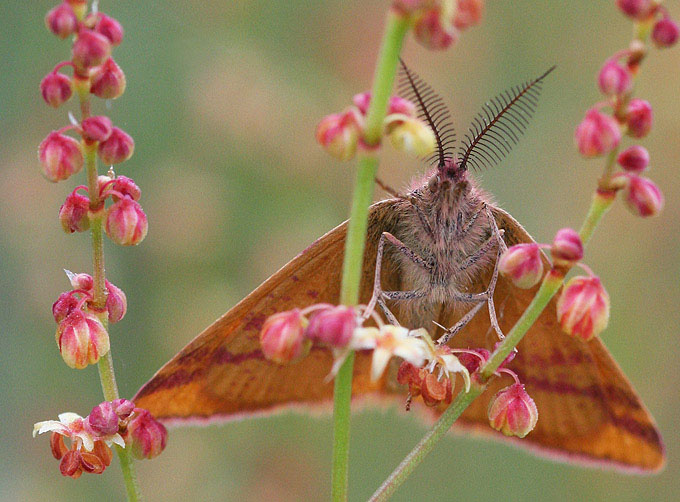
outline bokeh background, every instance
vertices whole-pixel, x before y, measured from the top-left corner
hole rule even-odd
[[[126,94],[115,102],[95,106],[136,138],[135,156],[116,170],[137,180],[150,223],[149,235],[140,247],[128,250],[106,243],[108,277],[128,293],[128,317],[110,331],[120,389],[127,398],[190,339],[321,234],[343,220],[348,213],[354,166],[329,159],[314,142],[314,128],[321,115],[344,108],[353,94],[369,88],[388,1],[144,0],[103,1],[99,7],[122,22],[127,35],[114,54],[129,79]],[[102,399],[95,367],[73,372],[63,364],[54,344],[51,304],[68,285],[62,270],[90,271],[89,235],[63,235],[56,217],[60,204],[76,183],[49,184],[40,176],[35,150],[47,132],[65,125],[70,104],[55,112],[39,99],[38,83],[57,61],[68,58],[69,45],[46,32],[42,18],[55,1],[0,1],[0,498],[4,500],[118,500],[124,497],[117,463],[101,476],[84,476],[76,481],[60,476],[46,437],[30,439],[32,424],[68,410],[84,415]],[[444,440],[397,493],[393,500],[671,500],[680,490],[678,300],[678,250],[680,246],[680,143],[680,48],[649,54],[636,89],[654,105],[656,124],[645,144],[653,155],[651,175],[667,196],[663,216],[648,221],[633,217],[619,204],[613,209],[589,247],[588,262],[601,276],[612,297],[611,325],[602,337],[658,421],[668,448],[668,467],[659,476],[639,477],[548,462],[507,446],[454,435]],[[602,162],[581,160],[572,144],[573,130],[587,108],[598,99],[594,76],[605,58],[628,44],[632,24],[616,10],[613,0],[556,2],[514,0],[488,2],[483,24],[466,32],[454,49],[434,54],[407,39],[404,55],[413,68],[446,98],[461,131],[486,99],[555,65],[529,133],[502,166],[480,174],[482,185],[540,241],[549,242],[556,229],[581,223]],[[139,474],[147,500],[326,500],[330,487],[331,418],[287,414],[217,427],[173,430],[166,452],[154,462],[139,462]],[[426,431],[416,418],[392,410],[367,410],[353,416],[350,499],[365,500]],[[379,173],[390,185],[401,187],[424,168],[386,149]],[[674,0],[667,7],[680,18],[680,5]]]

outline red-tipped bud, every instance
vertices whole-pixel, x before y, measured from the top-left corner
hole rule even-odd
[[[608,96],[616,96],[628,93],[632,87],[632,76],[628,68],[622,65],[615,59],[610,59],[604,64],[599,73],[598,78],[598,84],[602,93]]]
[[[46,14],[45,23],[48,29],[58,37],[62,39],[66,38],[75,32],[78,24],[77,16],[71,7],[67,3],[62,3],[51,10]]]
[[[109,337],[107,331],[95,315],[80,310],[75,310],[59,323],[56,334],[56,340],[63,359],[68,366],[75,369],[83,369],[89,364],[94,364],[109,351]]]
[[[135,407],[135,413],[127,426],[126,443],[131,445],[133,455],[139,459],[151,459],[157,456],[164,450],[167,440],[167,429],[151,415],[149,411]]]
[[[484,4],[483,0],[458,0],[457,8],[453,23],[456,28],[460,30],[463,30],[479,23],[483,14]]]
[[[580,153],[586,157],[594,157],[602,155],[611,151],[619,144],[621,137],[621,132],[618,124],[615,119],[602,113],[594,108],[589,110],[583,120],[576,129],[575,134],[575,139],[576,145]]]
[[[105,401],[94,407],[87,418],[87,422],[90,428],[96,435],[101,437],[116,434],[119,428],[119,417],[114,408],[112,402]]]
[[[59,213],[59,217],[63,230],[67,233],[82,232],[88,230],[90,226],[90,222],[88,214],[89,210],[89,199],[86,197],[75,192],[68,195],[64,203],[61,207]]]
[[[527,289],[532,287],[540,281],[543,275],[543,265],[542,258],[539,246],[534,243],[529,244],[520,244],[510,247],[501,257],[498,267],[500,273],[511,281],[516,286],[523,289]]]
[[[140,199],[141,195],[141,191],[140,189],[131,178],[124,176],[118,176],[112,184],[110,185],[111,189],[119,193],[136,201]],[[119,200],[118,196],[114,194],[113,197],[114,202]]]
[[[126,79],[123,71],[112,58],[108,58],[102,65],[93,69],[90,75],[91,81],[90,92],[98,97],[105,99],[116,99],[124,93],[126,86]]]
[[[90,291],[93,287],[93,279],[91,275],[84,273],[78,273],[76,274],[66,270],[66,273],[73,289],[78,290]]]
[[[138,202],[126,197],[120,200],[109,207],[107,214],[105,228],[107,234],[112,241],[120,245],[129,246],[138,244],[143,240],[147,233],[148,229],[148,223],[147,218],[142,208]]]
[[[61,323],[67,316],[73,312],[77,305],[79,301],[69,292],[61,293],[57,300],[53,303],[52,310],[54,318],[57,323]]]
[[[44,77],[40,84],[41,93],[44,100],[47,104],[55,108],[60,106],[71,98],[72,94],[72,79],[66,75],[56,72],[51,72]]]
[[[469,353],[460,353],[456,354],[460,362],[468,371],[471,374],[478,370],[481,365],[489,359],[491,353],[486,349],[481,348],[473,350],[482,357],[481,358]]]
[[[127,418],[131,415],[135,408],[135,406],[133,402],[126,399],[117,399],[112,402],[113,407],[115,412],[122,421]]]
[[[305,337],[304,332],[308,322],[297,308],[290,311],[278,313],[271,316],[266,320],[260,332],[260,339],[261,349],[266,359],[283,364],[295,361],[304,356],[309,348],[310,343]]]
[[[457,39],[457,35],[455,30],[452,25],[447,22],[443,22],[441,12],[436,8],[428,11],[421,16],[416,22],[414,26],[414,35],[417,41],[427,48],[433,50],[440,50],[445,49],[452,45]]]
[[[563,331],[570,335],[575,336],[587,341],[598,335],[606,328],[609,318],[609,296],[598,278],[594,276],[578,276],[571,279],[564,287],[557,304],[557,312],[558,320]]]
[[[359,129],[354,114],[350,111],[338,114],[332,114],[324,117],[318,125],[316,131],[316,141],[331,155],[340,160],[349,160],[355,155],[359,137]]]
[[[72,52],[72,61],[79,73],[83,73],[90,68],[98,66],[105,62],[110,55],[111,51],[111,45],[108,39],[103,35],[87,29],[82,29],[78,34],[77,39],[73,45]]]
[[[82,474],[83,470],[81,464],[81,455],[80,450],[69,450],[63,456],[60,463],[60,471],[63,476],[67,476],[77,480]]]
[[[82,134],[84,139],[93,142],[102,142],[107,140],[111,136],[113,128],[111,120],[106,116],[94,116],[85,119],[81,122]]]
[[[109,322],[115,323],[121,320],[125,315],[127,307],[127,301],[125,293],[119,288],[107,280],[105,282],[107,291],[106,308],[108,312]]]
[[[112,46],[116,46],[121,43],[123,36],[123,29],[120,23],[115,19],[109,16],[102,14],[98,14],[99,18],[94,27],[94,30],[108,39]]]
[[[105,141],[99,143],[98,150],[99,156],[104,164],[117,164],[129,159],[132,155],[134,151],[134,139],[118,127],[113,127],[109,138]]]
[[[553,241],[551,248],[551,254],[553,261],[556,266],[570,267],[582,260],[584,252],[583,245],[579,233],[570,228],[563,228],[557,232]]]
[[[394,114],[401,114],[416,118],[416,107],[414,103],[399,96],[391,96],[389,102],[387,115]],[[367,114],[371,99],[371,92],[357,93],[353,98],[353,102],[363,116]]]
[[[639,145],[634,145],[625,150],[618,156],[617,161],[622,168],[626,171],[639,174],[645,170],[649,163],[650,157],[647,149]]]
[[[644,217],[656,216],[660,213],[664,205],[664,196],[660,190],[650,179],[630,173],[618,174],[613,180],[622,186],[622,192],[623,200],[626,206],[634,215]]]
[[[310,340],[316,341],[340,348],[347,346],[357,325],[356,314],[354,308],[340,305],[336,307],[330,307],[319,311],[312,316],[306,329],[305,334]]]
[[[84,160],[80,145],[78,141],[57,131],[52,131],[41,143],[39,147],[39,158],[43,167],[43,174],[49,181],[56,182],[67,179],[73,174],[78,172],[83,166]]]
[[[66,454],[68,450],[66,447],[64,440],[64,436],[56,432],[52,432],[50,436],[50,445],[52,454],[55,459],[59,460]]]
[[[667,48],[676,44],[680,34],[680,29],[677,23],[668,17],[664,17],[655,23],[652,32],[652,40],[658,48]]]
[[[631,100],[628,105],[626,121],[628,127],[627,132],[630,135],[637,138],[641,138],[647,135],[651,129],[653,121],[653,113],[651,105],[648,101],[636,98]]]
[[[649,16],[652,10],[652,0],[616,0],[617,5],[622,12],[629,17],[636,20],[643,20]]]
[[[507,436],[516,436],[522,438],[532,431],[536,425],[538,418],[538,410],[533,400],[527,393],[522,384],[517,383],[499,391],[491,401],[488,411],[489,422],[492,427]]]

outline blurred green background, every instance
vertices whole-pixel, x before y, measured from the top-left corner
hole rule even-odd
[[[112,104],[97,102],[95,111],[106,114],[136,139],[135,156],[116,170],[135,179],[143,190],[142,203],[149,216],[150,234],[138,248],[126,249],[106,243],[108,277],[128,293],[128,316],[110,331],[120,389],[127,398],[190,339],[321,234],[347,216],[354,166],[331,160],[314,142],[314,126],[323,115],[346,107],[352,95],[369,87],[388,2],[339,1],[103,0],[100,9],[122,21],[127,34],[113,54],[129,79],[126,94]],[[55,111],[41,101],[37,84],[56,62],[69,57],[69,45],[46,32],[42,18],[54,1],[0,1],[0,333],[0,498],[4,500],[117,500],[123,497],[121,474],[116,463],[101,476],[84,476],[76,481],[60,476],[46,437],[30,439],[32,424],[68,410],[84,415],[102,399],[95,368],[70,371],[55,349],[50,305],[68,285],[62,270],[91,271],[88,234],[64,236],[55,216],[65,196],[84,176],[53,186],[39,175],[36,147],[49,131],[65,125],[70,104]],[[680,123],[680,49],[651,52],[637,85],[638,95],[651,101],[656,112],[654,132],[644,141],[652,156],[651,175],[666,194],[666,209],[660,218],[642,221],[617,204],[589,246],[588,263],[601,275],[613,301],[611,323],[603,338],[657,420],[668,447],[668,467],[659,476],[639,477],[548,462],[507,446],[453,434],[441,443],[397,494],[393,500],[671,500],[680,490],[679,378],[678,290]],[[413,68],[447,99],[460,132],[486,99],[557,64],[545,87],[538,113],[524,140],[502,166],[480,174],[483,186],[538,239],[548,243],[557,228],[580,224],[602,164],[580,159],[572,143],[573,130],[587,108],[599,98],[594,77],[603,60],[629,43],[631,26],[610,1],[551,2],[517,0],[488,2],[483,24],[464,33],[454,49],[431,54],[408,38],[404,55]],[[326,500],[330,484],[331,418],[288,414],[216,427],[172,430],[166,453],[154,461],[137,463],[147,500]],[[362,410],[352,421],[351,500],[365,500],[426,431],[416,418],[392,410]],[[400,188],[424,167],[385,148],[380,173],[387,183]],[[667,2],[672,14],[680,18],[679,2]]]

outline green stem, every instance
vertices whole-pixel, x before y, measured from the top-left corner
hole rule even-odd
[[[368,212],[372,197],[375,177],[378,165],[378,158],[372,154],[367,154],[360,159],[357,171],[350,217],[346,239],[340,300],[342,305],[356,305],[359,301],[359,292],[368,219]],[[382,124],[386,114],[388,101],[393,85],[400,52],[404,37],[408,29],[408,21],[390,11],[375,71],[371,101],[367,115],[364,139],[368,145],[378,145],[382,135]],[[337,502],[347,501],[351,393],[354,355],[350,354],[340,369],[335,379],[334,390],[334,438],[332,480],[332,501]]]

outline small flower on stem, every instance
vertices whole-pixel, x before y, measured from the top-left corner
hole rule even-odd
[[[76,290],[81,290],[89,292],[93,289],[93,279],[91,275],[84,273],[74,273],[66,269],[65,272],[73,289]]]
[[[541,279],[543,275],[543,263],[540,249],[538,244],[533,243],[529,244],[519,244],[512,246],[501,256],[498,267],[500,273],[507,278],[517,287],[524,289],[530,288],[537,284]]]
[[[78,23],[77,17],[71,6],[64,2],[50,10],[46,15],[45,19],[45,23],[48,29],[59,38],[64,39],[73,34],[76,30]]]
[[[652,0],[616,0],[617,5],[622,12],[629,17],[638,21],[646,19],[652,12],[653,5]]]
[[[90,92],[96,96],[105,99],[115,99],[119,97],[124,93],[126,86],[126,79],[123,71],[112,58],[108,58],[103,64],[93,69],[90,74],[91,83],[90,88]]]
[[[614,177],[613,183],[622,188],[623,201],[630,212],[637,216],[646,217],[655,216],[659,214],[663,208],[664,204],[664,196],[658,187],[648,178],[639,176],[632,173],[622,173]]]
[[[59,324],[63,320],[73,311],[77,308],[79,303],[78,299],[74,297],[73,292],[63,292],[53,304],[52,310],[55,321]]]
[[[47,74],[43,79],[40,84],[41,93],[44,100],[47,104],[55,108],[60,106],[71,98],[72,94],[72,79],[66,75],[54,71]]]
[[[567,282],[557,302],[557,313],[559,324],[564,332],[587,341],[599,335],[607,326],[609,318],[609,296],[597,276],[577,276]]]
[[[341,305],[320,310],[311,316],[305,334],[308,339],[326,344],[332,347],[341,348],[346,347],[349,342],[356,327],[358,327],[357,314],[354,308]]]
[[[125,315],[127,308],[127,301],[125,293],[119,288],[106,279],[105,284],[107,292],[106,307],[108,314],[109,322],[114,323],[119,322]]]
[[[106,116],[95,116],[84,119],[80,124],[82,131],[83,138],[88,141],[95,142],[102,142],[107,140],[111,136],[113,129],[111,119]]]
[[[298,308],[293,310],[272,315],[265,322],[260,332],[260,338],[261,350],[266,358],[280,364],[290,363],[298,360],[308,352],[311,345],[310,341],[305,337],[305,329],[309,322]]]
[[[439,8],[432,8],[420,16],[416,21],[414,27],[414,36],[419,43],[428,49],[433,50],[442,50],[451,46],[457,39],[457,34],[450,19],[446,19],[446,17]]]
[[[130,445],[132,449],[132,454],[139,459],[151,459],[157,456],[164,450],[167,440],[167,429],[151,415],[150,411],[136,407],[132,416],[128,424],[125,437],[126,443]]]
[[[386,128],[386,132],[389,137],[394,148],[398,150],[414,156],[424,156],[434,151],[436,144],[436,140],[432,129],[423,121],[417,118],[413,118],[400,114],[392,114],[385,119]]]
[[[88,312],[78,309],[74,309],[63,319],[59,322],[55,337],[64,362],[70,367],[76,369],[82,369],[99,361],[100,357],[106,354],[109,350],[109,336],[105,328],[96,316]]]
[[[94,407],[87,418],[87,424],[94,433],[98,436],[109,436],[117,433],[119,429],[119,417],[115,410],[112,402],[105,401]]]
[[[655,45],[659,48],[666,48],[671,47],[677,43],[680,33],[680,29],[677,23],[671,19],[666,14],[663,18],[656,22],[653,28],[651,38]]]
[[[41,143],[39,147],[39,157],[43,167],[43,174],[49,181],[56,182],[67,179],[73,174],[79,172],[85,163],[79,142],[73,138],[65,135],[58,131],[52,131]]]
[[[626,117],[627,131],[628,134],[636,138],[641,138],[647,135],[651,129],[653,121],[653,113],[652,108],[649,102],[641,99],[631,99],[628,105]]]
[[[89,69],[100,65],[105,62],[110,55],[111,51],[111,44],[108,38],[101,34],[88,29],[81,29],[78,34],[77,38],[73,45],[72,52],[72,61],[78,73],[83,74]]]
[[[598,75],[598,84],[602,93],[608,96],[617,96],[626,94],[632,89],[632,76],[627,67],[619,63],[615,57],[605,62]]]
[[[523,385],[518,382],[499,391],[490,402],[488,413],[489,420],[492,427],[507,436],[516,436],[522,438],[524,437],[535,428],[538,418],[538,410],[533,400],[527,393]]]
[[[108,39],[112,46],[116,46],[121,43],[124,33],[121,24],[115,19],[104,14],[97,14],[98,18],[94,27],[95,32],[105,36]]]
[[[112,241],[120,245],[129,246],[139,244],[145,237],[148,231],[148,223],[147,218],[140,204],[131,198],[125,197],[109,207],[107,211],[105,226],[106,233]]]
[[[82,232],[88,230],[90,226],[89,214],[88,216],[90,202],[88,198],[74,191],[68,195],[64,203],[61,207],[59,213],[59,217],[63,230],[67,233]]]
[[[576,145],[580,153],[586,157],[594,157],[602,155],[609,152],[618,146],[621,138],[621,133],[620,128],[615,119],[602,113],[596,108],[591,108],[577,128],[575,132],[575,139]]]
[[[484,4],[483,0],[458,0],[457,8],[453,23],[456,28],[460,30],[466,29],[474,25],[479,24],[484,10]]]
[[[108,164],[115,164],[123,162],[129,159],[132,155],[134,151],[134,141],[132,137],[118,127],[113,127],[109,137],[104,141],[99,143],[98,150],[98,154],[103,163]]]
[[[131,178],[124,176],[117,176],[109,186],[113,192],[112,197],[114,202],[120,200],[119,194],[137,201],[141,198],[141,190]]]
[[[338,159],[343,161],[351,159],[355,155],[359,138],[360,128],[358,122],[358,114],[351,109],[339,114],[332,114],[324,117],[317,127],[316,132],[316,137],[317,141],[329,154]]]
[[[618,164],[625,170],[632,173],[639,174],[645,170],[649,164],[650,158],[647,149],[639,145],[634,145],[620,153],[617,159]]]
[[[582,242],[579,233],[570,228],[563,228],[557,232],[551,246],[551,254],[554,264],[558,266],[568,267],[572,266],[578,262],[583,258],[584,251]]]

